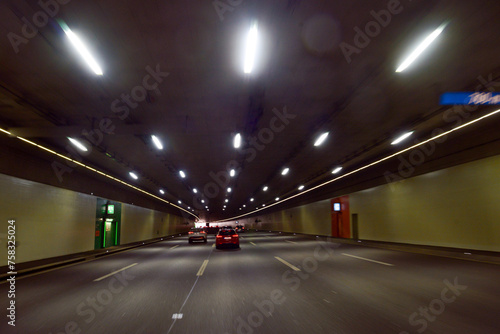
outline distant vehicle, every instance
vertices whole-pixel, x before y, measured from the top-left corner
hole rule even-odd
[[[188,233],[188,237],[189,243],[191,243],[196,240],[197,241],[203,241],[205,244],[207,241],[207,233],[204,229],[200,228],[191,228],[191,229]]]
[[[245,231],[245,227],[242,225],[236,225],[236,229],[237,233],[244,233]]]
[[[230,247],[239,248],[239,236],[234,229],[226,229],[224,228],[220,230],[219,231],[216,237],[216,249],[220,249],[224,247]]]

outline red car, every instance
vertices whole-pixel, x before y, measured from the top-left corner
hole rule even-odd
[[[224,247],[230,247],[239,248],[239,236],[234,229],[221,229],[216,236],[216,249],[220,249]]]

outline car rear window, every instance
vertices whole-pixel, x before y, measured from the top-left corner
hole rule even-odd
[[[224,230],[220,230],[219,233],[221,235],[231,235],[236,234],[234,230],[230,229],[222,229]]]
[[[191,231],[194,232],[199,232],[202,230],[198,228],[192,228]]]

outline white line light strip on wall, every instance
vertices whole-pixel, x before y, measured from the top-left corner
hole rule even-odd
[[[404,149],[371,163],[352,171],[318,185],[312,188],[307,189],[302,192],[263,207],[244,214],[217,221],[215,222],[224,222],[237,219],[248,216],[252,214],[269,208],[273,206],[278,205],[289,200],[302,195],[336,181],[356,173],[360,171],[390,159],[398,155],[406,152],[411,150],[454,132],[473,124],[492,116],[498,113],[500,113],[500,109],[499,109],[490,113],[456,127],[426,140]]]
[[[140,192],[163,202],[172,206],[189,214],[199,220],[199,217],[187,210],[160,197],[150,193],[135,186],[103,172],[96,169],[85,164],[61,154],[43,146],[22,137],[17,136],[6,130],[0,128],[0,131],[10,136],[12,136],[29,144],[37,147],[61,158],[83,167],[94,172],[113,180]]]

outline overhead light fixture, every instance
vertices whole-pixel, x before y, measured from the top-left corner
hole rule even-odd
[[[198,192],[196,188],[193,188],[193,193],[197,193]]]
[[[158,149],[161,150],[163,149],[163,146],[161,142],[157,136],[153,135],[151,137],[153,142]]]
[[[246,43],[245,54],[244,69],[244,73],[248,74],[252,72],[254,65],[256,53],[258,36],[258,32],[257,23],[253,23],[248,33]]]
[[[228,187],[227,190],[228,194],[229,193],[232,191],[231,187]]]
[[[241,144],[241,135],[242,134],[238,133],[234,136],[233,144],[234,148],[240,148]]]
[[[185,178],[186,176],[185,172],[181,170],[180,169],[179,173],[181,177],[181,178]]]
[[[225,199],[225,203],[228,203],[229,200],[227,199]]]
[[[250,201],[253,202],[254,200],[254,198],[251,198]]]
[[[205,203],[205,200],[203,199],[202,198],[201,203]]]
[[[93,57],[87,48],[76,34],[72,32],[70,28],[63,22],[59,21],[61,27],[70,41],[74,48],[76,49],[83,59],[96,75],[103,75],[102,70]]]
[[[246,207],[245,203],[243,206],[244,207]]]
[[[208,209],[208,206],[206,206],[204,207]]]
[[[314,144],[315,147],[319,146],[325,141],[329,134],[329,132],[324,132],[324,133],[320,135],[317,139]]]
[[[182,204],[182,201],[180,200],[178,200],[178,204]]]
[[[70,142],[79,149],[85,152],[89,151],[88,150],[84,145],[77,140],[70,137],[67,137]]]
[[[303,190],[305,186],[304,185],[300,185],[298,188],[299,191]]]
[[[232,169],[230,171],[230,176],[233,177],[235,176],[235,171],[236,170]]]
[[[268,186],[264,186],[263,189],[263,191],[267,191],[268,190]]]
[[[129,174],[133,179],[137,180],[138,178],[138,176],[133,172],[129,172]]]
[[[340,172],[342,169],[342,167],[338,166],[340,167],[336,167],[332,172],[332,174],[336,174]]]
[[[188,208],[189,209],[191,209],[189,205]]]
[[[410,131],[403,134],[397,138],[392,142],[391,141],[391,145],[395,145],[403,141],[412,135],[414,131]]]
[[[262,207],[265,207],[265,204],[262,204]]]
[[[281,173],[281,175],[285,175],[288,174],[289,170],[289,168],[287,167],[283,169]]]
[[[162,195],[165,194],[164,190],[162,189],[159,190],[159,191]]]
[[[403,62],[396,70],[398,73],[403,71],[413,63],[420,55],[443,31],[448,24],[449,23],[444,23],[435,30],[420,43],[417,47]]]
[[[276,196],[275,201],[279,201],[279,199],[281,198],[277,197]]]

